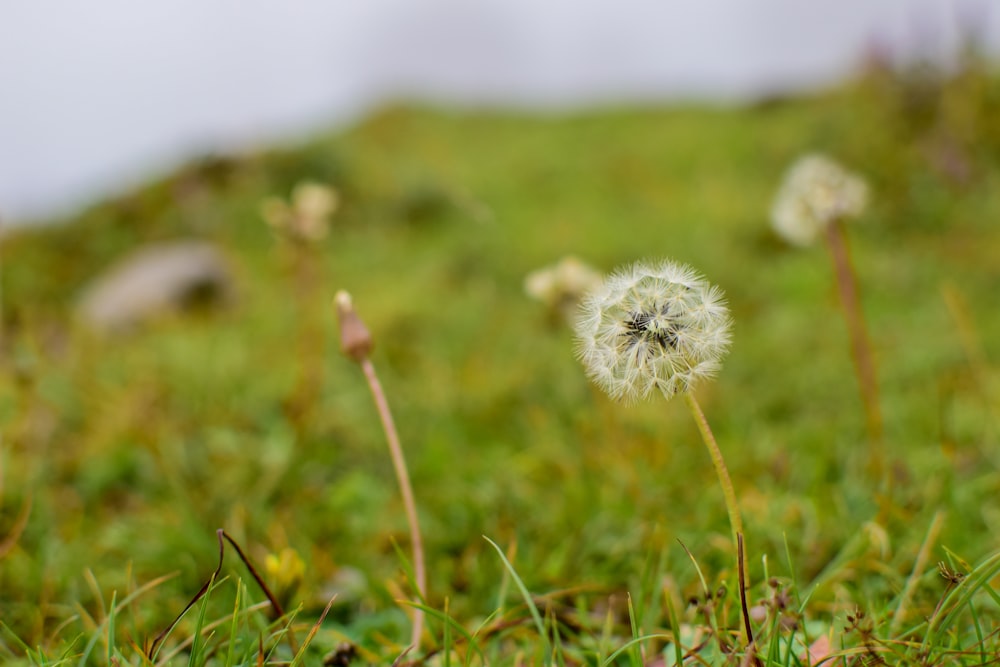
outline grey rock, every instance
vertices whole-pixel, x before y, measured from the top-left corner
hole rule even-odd
[[[227,303],[234,295],[233,277],[224,256],[215,245],[201,241],[178,241],[146,245],[133,252],[114,264],[84,288],[78,303],[77,311],[80,319],[99,331],[116,332],[127,330],[155,316],[185,310],[197,305],[215,305]]]

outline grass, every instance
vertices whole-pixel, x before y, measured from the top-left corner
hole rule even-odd
[[[306,565],[301,574],[276,568],[265,577],[289,610],[299,649],[332,598],[334,603],[297,663],[391,663],[407,644],[413,598],[405,519],[375,411],[356,367],[338,354],[332,295],[347,288],[375,338],[374,358],[404,441],[426,545],[429,593],[424,647],[403,658],[438,665],[520,664],[740,664],[742,619],[725,503],[681,401],[618,407],[589,385],[573,356],[571,334],[521,291],[524,274],[572,253],[604,271],[634,259],[668,257],[691,264],[726,291],[735,318],[734,344],[720,377],[697,392],[731,472],[745,522],[751,616],[759,657],[769,665],[806,665],[805,646],[832,657],[823,664],[981,664],[998,655],[998,428],[1000,317],[995,307],[1000,275],[1000,139],[991,120],[1000,108],[1000,81],[974,68],[935,84],[873,71],[852,85],[811,99],[779,100],[747,108],[608,109],[553,116],[390,107],[352,128],[277,152],[203,160],[160,182],[86,210],[65,225],[28,230],[4,239],[0,485],[0,656],[6,664],[142,664],[142,646],[165,628],[209,578],[219,558],[213,531],[224,527],[256,565],[290,547]],[[868,478],[865,424],[829,261],[821,248],[793,251],[772,238],[765,216],[787,163],[806,150],[824,150],[871,180],[874,207],[848,233],[878,367],[892,492],[883,496]],[[126,337],[102,340],[73,322],[72,304],[82,284],[135,244],[184,236],[208,238],[224,246],[239,276],[239,302],[229,310],[163,318]],[[221,576],[168,636],[157,657],[178,665],[278,664],[296,659],[286,620],[272,621],[245,566],[227,550]],[[317,258],[315,300],[307,319],[296,300],[294,268],[258,215],[258,203],[308,178],[338,186],[345,204]],[[321,368],[321,387],[304,419],[288,407],[303,365]],[[292,344],[310,321],[328,332],[312,349]]]

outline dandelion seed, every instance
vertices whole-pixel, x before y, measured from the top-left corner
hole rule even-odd
[[[795,245],[804,246],[812,244],[833,221],[858,217],[865,210],[868,199],[868,187],[863,178],[847,170],[828,157],[818,154],[810,154],[799,159],[789,169],[775,199],[771,213],[773,228],[782,238]]]
[[[687,392],[702,380],[716,375],[729,346],[731,321],[721,290],[711,285],[688,266],[664,260],[657,265],[637,264],[617,271],[583,302],[581,316],[576,325],[577,353],[591,379],[613,398],[631,402],[646,397],[657,389],[668,399],[679,393]]]

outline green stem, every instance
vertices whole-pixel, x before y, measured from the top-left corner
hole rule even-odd
[[[721,452],[702,410],[691,392],[683,392],[684,397],[691,411],[713,463],[723,492],[730,521],[734,545],[739,549],[739,535],[744,533],[742,520],[733,485]]]

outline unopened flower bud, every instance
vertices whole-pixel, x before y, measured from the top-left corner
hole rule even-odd
[[[334,302],[337,312],[341,338],[341,350],[344,354],[359,364],[371,354],[373,343],[370,332],[361,320],[354,309],[350,293],[340,289],[335,296]]]

